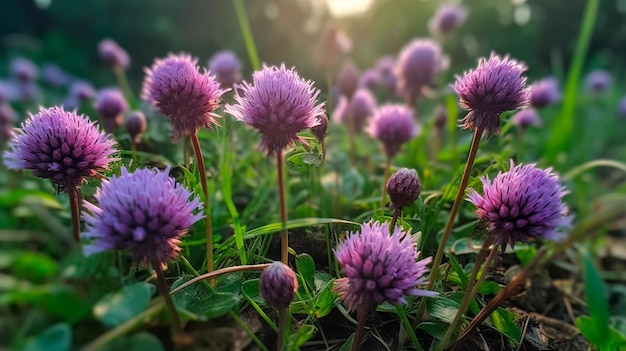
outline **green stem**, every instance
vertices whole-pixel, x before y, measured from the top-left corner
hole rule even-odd
[[[401,216],[402,212],[402,208],[396,208],[393,213],[392,219],[389,225],[389,232],[392,233],[396,225],[397,221],[397,219]]]
[[[166,306],[170,313],[172,320],[173,326],[173,330],[174,334],[181,334],[183,330],[181,322],[175,307],[174,307],[166,281],[162,266],[162,265],[157,259],[153,259],[151,263],[153,268],[157,275],[157,287],[165,302]]]
[[[198,168],[201,184],[204,194],[204,207],[206,219],[206,239],[207,271],[210,272],[214,270],[213,253],[213,245],[212,226],[210,204],[210,197],[208,189],[206,170],[204,161],[198,138],[197,132],[190,136],[194,150]]]
[[[279,323],[278,327],[279,327],[277,342],[276,347],[277,351],[282,351],[282,348],[284,344],[286,333],[287,317],[286,319],[287,313],[286,308],[281,308],[278,310],[279,314]]]
[[[283,153],[281,148],[277,153],[278,180],[279,194],[279,200],[281,223],[282,228],[281,231],[281,262],[287,265],[288,261],[288,231],[286,227],[287,221],[287,215],[286,200],[283,164],[284,164]]]
[[[74,238],[77,243],[80,242],[80,196],[78,188],[71,188],[68,193],[69,194],[72,223],[73,235]]]
[[[429,277],[429,281],[425,290],[432,290],[437,277],[439,269],[449,235],[452,231],[456,216],[465,195],[465,192],[471,171],[484,129],[483,126],[475,129],[467,160],[458,191],[451,210],[434,260],[432,265],[432,269]],[[426,299],[421,299],[419,307],[416,316],[415,323],[419,323],[426,307]]]
[[[129,85],[124,69],[122,67],[116,66],[113,70],[118,84],[130,106],[133,110],[137,108],[137,104],[133,94],[132,90]]]
[[[423,350],[412,327],[404,309],[402,306],[397,305],[396,310],[405,329],[405,330],[408,334],[413,346],[417,351],[421,351]]]
[[[269,351],[269,350],[263,343],[248,326],[234,311],[230,310],[229,310],[228,314],[248,335],[253,341],[262,351]]]
[[[389,177],[390,168],[391,162],[391,157],[387,156],[384,173],[384,179],[382,187],[381,212],[384,213],[386,206],[386,185],[388,181]]]
[[[233,3],[236,15],[245,44],[253,70],[258,70],[261,68],[259,59],[251,29],[249,23],[242,0],[233,0]]]

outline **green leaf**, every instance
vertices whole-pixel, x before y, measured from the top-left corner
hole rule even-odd
[[[238,304],[241,298],[238,294],[223,292],[211,291],[208,287],[203,284],[193,284],[172,296],[173,303],[178,310],[186,314],[189,318],[197,320],[207,320],[219,317],[224,315]],[[180,278],[172,285],[171,289],[178,287],[193,277],[191,276],[185,276]]]
[[[145,332],[141,332],[131,336],[119,338],[109,343],[98,351],[116,351],[120,350],[129,351],[165,351],[164,347],[159,340],[152,334]]]
[[[139,282],[124,287],[120,290],[116,292],[108,294],[99,300],[93,308],[93,314],[102,324],[108,327],[114,327],[119,325],[130,319],[143,311],[147,306],[151,297],[155,291],[155,287],[151,284],[143,282]]]
[[[47,192],[37,190],[17,189],[0,195],[0,207],[5,208],[13,208],[20,204],[31,203],[36,203],[42,206],[54,209],[62,209],[63,207],[54,196]]]
[[[328,281],[320,290],[315,299],[315,315],[317,319],[324,317],[330,313],[334,307],[338,297],[333,290],[334,285],[334,281]]]
[[[582,253],[583,263],[583,279],[585,287],[585,292],[587,300],[590,316],[594,324],[594,332],[591,333],[592,338],[588,337],[590,341],[601,348],[606,345],[608,334],[609,317],[610,313],[604,283],[591,257],[587,251],[583,249]]]
[[[465,273],[454,255],[450,253],[446,253],[447,258],[448,256],[449,262],[454,271],[453,273],[456,273],[456,277],[461,286],[465,289],[468,279],[467,275]],[[451,272],[448,279],[450,280]]]
[[[317,331],[316,327],[312,325],[305,324],[297,329],[295,333],[291,334],[289,337],[289,346],[288,350],[293,351],[298,351],[302,345],[306,342],[313,336],[314,336]]]
[[[416,327],[425,331],[437,340],[441,340],[445,334],[449,326],[449,323],[441,322],[422,322]]]
[[[70,350],[72,338],[72,328],[66,323],[59,323],[48,328],[27,342],[22,351],[66,351]]]
[[[58,264],[48,256],[44,254],[35,252],[23,252],[12,261],[12,272],[17,277],[26,279],[36,283],[41,283],[58,272]]]
[[[509,311],[505,309],[501,308],[497,308],[490,316],[489,318],[495,329],[515,343],[519,343],[521,338],[521,331],[519,327],[514,322],[516,315]]]
[[[304,253],[297,255],[296,260],[296,267],[299,274],[301,274],[309,289],[309,291],[315,291],[315,264],[313,259],[309,254]]]
[[[444,297],[440,296],[438,297],[430,298],[427,304],[427,309],[429,314],[433,317],[443,322],[450,324],[453,320],[456,314],[460,307],[460,303],[451,299]]]
[[[292,229],[317,225],[334,224],[340,224],[361,225],[358,223],[339,219],[329,218],[303,218],[299,219],[289,220],[286,225],[286,229]],[[247,231],[244,236],[244,239],[248,240],[257,237],[274,233],[282,229],[282,222],[276,222]]]
[[[259,287],[260,281],[259,277],[255,279],[251,279],[246,281],[242,284],[242,292],[244,295],[257,303],[264,303],[264,299],[261,297]]]

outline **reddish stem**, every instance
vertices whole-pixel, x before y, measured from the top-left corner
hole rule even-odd
[[[280,213],[282,229],[281,232],[281,262],[287,265],[288,261],[288,232],[286,228],[287,220],[287,212],[285,195],[284,172],[283,168],[284,164],[282,148],[277,153],[278,179],[279,197]]]
[[[213,250],[212,225],[210,207],[210,198],[208,189],[207,178],[204,160],[202,154],[197,134],[197,132],[190,136],[192,143],[197,163],[201,184],[204,194],[204,205],[206,220],[206,237],[207,271],[212,272],[214,268],[213,257]]]
[[[72,221],[73,236],[76,242],[80,242],[80,196],[78,188],[72,188],[69,192],[71,213]]]

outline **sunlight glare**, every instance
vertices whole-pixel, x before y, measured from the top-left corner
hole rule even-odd
[[[326,3],[330,12],[332,16],[337,17],[343,17],[361,14],[368,10],[372,4],[374,0],[326,0]]]

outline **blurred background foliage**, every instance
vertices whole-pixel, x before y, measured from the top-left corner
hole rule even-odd
[[[139,88],[145,67],[150,65],[155,57],[162,57],[169,52],[189,51],[204,63],[218,49],[231,49],[245,61],[244,75],[251,70],[231,0],[183,0],[177,1],[129,0],[2,0],[2,12],[0,23],[0,60],[6,63],[11,56],[23,55],[41,63],[53,61],[74,75],[92,80],[98,86],[114,83],[111,76],[98,60],[96,46],[102,38],[111,37],[129,52],[133,62],[129,72],[132,88]],[[353,40],[352,59],[362,68],[373,65],[381,55],[394,54],[411,38],[428,36],[427,21],[441,2],[424,0],[373,0],[366,11],[357,15],[338,17],[330,13],[328,3],[351,2],[346,0],[246,0],[245,5],[261,61],[270,64],[284,63],[297,66],[302,75],[320,81],[325,78],[319,62],[322,55],[319,44],[324,28],[331,22],[339,24]],[[552,73],[562,79],[571,59],[585,4],[584,0],[466,0],[461,3],[470,10],[467,24],[445,44],[451,65],[444,82],[450,81],[452,76],[474,66],[477,57],[488,55],[493,50],[499,53],[508,53],[528,64],[530,77],[535,79]],[[601,6],[589,53],[586,72],[592,68],[605,68],[618,77],[624,76],[626,49],[626,0],[603,0]],[[6,75],[7,64],[0,64],[0,74]]]

